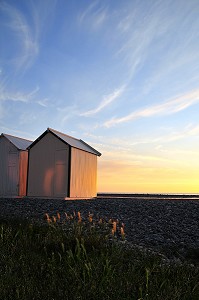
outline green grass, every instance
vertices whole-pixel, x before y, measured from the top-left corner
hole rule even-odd
[[[52,222],[48,225],[40,225],[17,221],[0,221],[0,298],[4,300],[11,299],[37,300],[42,299],[79,299],[83,300],[121,299],[152,300],[159,299],[170,300],[199,299],[199,274],[197,269],[188,265],[170,265],[162,264],[161,257],[144,252],[137,249],[130,249],[117,242],[110,242],[112,224],[105,222],[94,222],[90,217],[90,221],[70,216],[63,223],[62,219],[55,223]],[[113,240],[121,239],[120,233]]]

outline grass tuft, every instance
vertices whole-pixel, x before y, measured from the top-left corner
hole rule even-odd
[[[0,259],[1,263],[0,282],[0,291],[1,299],[25,299],[78,299],[82,300],[87,299],[131,299],[142,300],[157,299],[171,300],[199,299],[199,278],[198,269],[185,264],[177,265],[164,264],[159,256],[142,251],[137,248],[124,247],[125,241],[124,224],[112,220],[106,221],[102,219],[95,220],[93,214],[85,217],[79,212],[72,214],[58,214],[55,216],[45,215],[46,225],[31,224],[26,221],[0,221]]]

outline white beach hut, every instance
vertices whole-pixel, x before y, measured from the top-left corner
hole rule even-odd
[[[26,195],[27,173],[28,155],[28,151],[25,149],[33,142],[28,140],[2,133],[0,136],[0,197],[21,197]]]
[[[28,173],[27,188],[27,196],[32,197],[64,198],[90,198],[95,197],[97,193],[96,189],[97,177],[97,157],[102,154],[87,144],[83,141],[67,135],[50,128],[49,128],[28,147],[29,151]]]

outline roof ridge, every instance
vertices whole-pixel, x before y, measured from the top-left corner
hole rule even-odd
[[[81,140],[76,138],[72,136],[71,136],[59,131],[49,127],[48,126],[47,130],[52,131],[56,133],[56,132],[63,135],[68,137],[71,138],[75,139],[76,140],[80,141]]]
[[[48,131],[50,131],[54,133],[54,134],[58,133],[56,134],[60,134],[66,137],[72,138],[73,139],[79,142],[84,144],[86,146],[91,150],[95,152],[97,154],[95,155],[101,156],[101,153],[87,143],[81,139],[78,139],[69,135],[66,134],[53,129],[48,127],[47,130]]]
[[[96,155],[101,156],[101,153],[96,150],[88,144],[82,140],[80,139],[75,138],[66,134],[53,129],[49,127],[48,127],[46,131],[42,134],[34,141],[33,140],[32,144],[27,147],[27,149],[30,149],[40,140],[47,134],[49,133],[53,135],[71,147],[79,149]]]
[[[99,156],[101,156],[101,153],[87,143],[81,139],[80,140],[81,142],[90,148],[95,152],[98,153]]]
[[[27,141],[34,142],[31,140],[20,137],[9,134],[5,133],[2,133],[1,136],[6,136],[4,137],[9,136],[15,138],[16,138]]]

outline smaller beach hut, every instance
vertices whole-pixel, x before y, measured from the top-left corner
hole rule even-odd
[[[0,136],[0,197],[21,197],[26,195],[27,174],[28,156],[28,151],[25,149],[33,142],[28,140],[10,135],[2,133]]]
[[[28,147],[29,151],[28,173],[27,188],[27,196],[32,197],[63,198],[91,198],[96,196],[97,192],[96,188],[97,180],[97,157],[102,154],[83,141],[67,135],[50,128],[46,128],[48,129]]]

